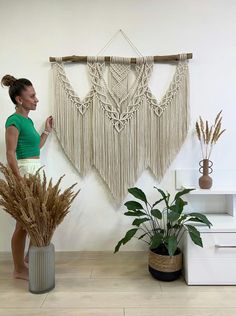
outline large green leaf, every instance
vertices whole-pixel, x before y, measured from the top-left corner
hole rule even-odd
[[[143,223],[150,220],[149,218],[138,218],[134,220],[132,224],[133,225],[138,226],[138,227]]]
[[[177,240],[176,236],[172,235],[173,236],[169,236],[167,240],[168,243],[168,247],[167,245],[169,255],[172,256],[174,255],[177,248]]]
[[[135,201],[129,201],[124,204],[127,208],[128,210],[132,210],[143,209],[143,207],[139,202]]]
[[[184,225],[187,227],[189,234],[191,238],[194,243],[195,244],[201,247],[203,247],[202,240],[200,236],[200,232],[196,229],[197,228],[191,225]]]
[[[146,217],[146,213],[143,212],[138,210],[139,211],[129,211],[124,213],[124,215],[129,216],[138,216],[136,217],[144,216],[145,215]]]
[[[154,186],[155,189],[158,190],[158,191],[161,195],[163,199],[166,199],[167,197],[166,193],[161,189]]]
[[[178,220],[177,223],[181,225],[183,221],[185,221],[186,220],[188,216],[186,214],[182,215]]]
[[[188,231],[197,236],[200,236],[200,233],[195,226],[187,224],[185,225],[188,229]]]
[[[176,194],[174,200],[178,199],[180,196],[187,194],[191,191],[196,190],[194,189],[186,189],[188,188],[184,189],[180,191],[177,193]]]
[[[168,221],[173,222],[179,219],[180,215],[180,214],[174,211],[168,211],[167,216]]]
[[[184,211],[183,210],[184,206],[188,204],[187,202],[180,198],[176,198],[178,199],[174,200],[175,202],[174,204],[170,206],[170,209],[180,214]]]
[[[123,242],[123,239],[121,239],[117,244],[115,248],[114,253],[118,252]]]
[[[189,216],[192,216],[199,219],[200,220],[210,228],[211,225],[212,227],[212,224],[207,218],[204,214],[194,212],[186,214]]]
[[[144,201],[147,205],[147,201],[145,193],[140,189],[136,187],[132,187],[134,188],[130,188],[129,187],[128,192],[138,199]]]
[[[200,219],[195,217],[192,217],[188,218],[188,220],[184,222],[187,223],[194,222],[198,223],[202,223],[204,222]]]
[[[163,238],[163,235],[161,233],[157,233],[151,238],[151,242],[150,249],[154,249],[158,247],[162,242]]]
[[[124,238],[121,239],[116,246],[115,249],[114,253],[117,253],[115,252],[119,251],[120,246],[123,244],[123,245],[127,243],[135,234],[137,232],[138,228],[133,228],[135,229],[132,229],[128,231],[127,232]]]
[[[154,207],[158,204],[164,200],[164,198],[162,198],[158,200],[151,206]]]
[[[168,207],[168,200],[169,194],[167,194],[162,190],[154,186],[155,189],[158,190],[158,191],[161,195],[163,199],[164,200],[167,207]]]
[[[151,212],[151,214],[155,217],[159,219],[162,219],[162,214],[160,210],[156,209],[152,209]]]

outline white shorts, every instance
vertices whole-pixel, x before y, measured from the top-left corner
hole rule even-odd
[[[22,177],[23,176],[29,174],[35,174],[37,170],[41,167],[41,163],[40,158],[36,159],[30,158],[26,158],[28,159],[21,159],[17,160],[17,164],[18,164],[19,171]],[[43,173],[43,167],[40,171],[40,175],[44,174]]]

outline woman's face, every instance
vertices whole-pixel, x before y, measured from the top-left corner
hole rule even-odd
[[[16,97],[16,102],[25,109],[28,110],[35,110],[37,106],[38,101],[39,101],[36,96],[36,93],[33,86],[26,86],[24,90],[22,91],[21,95]]]

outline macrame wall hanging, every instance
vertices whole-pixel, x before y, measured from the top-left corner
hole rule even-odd
[[[107,185],[116,201],[121,202],[127,193],[127,189],[133,186],[140,175],[146,168],[150,168],[156,178],[160,181],[181,147],[186,137],[189,124],[188,79],[188,59],[192,58],[192,54],[181,54],[172,56],[145,56],[134,58],[121,57],[87,56],[50,57],[52,64],[54,88],[54,128],[57,136],[66,154],[79,173],[83,176],[93,167],[95,167]],[[175,61],[176,68],[168,89],[159,102],[152,93],[148,84],[153,70],[153,64],[157,61]],[[69,61],[86,61],[91,84],[89,92],[83,100],[77,95],[70,83],[65,71],[65,64]],[[130,75],[135,76],[134,82],[130,85]],[[108,80],[105,80],[105,70],[108,74]]]

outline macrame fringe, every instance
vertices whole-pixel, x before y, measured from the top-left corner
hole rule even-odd
[[[93,137],[92,130],[92,124],[93,108],[90,106],[86,107],[86,112],[84,109],[84,105],[77,96],[68,89],[68,80],[65,76],[64,70],[62,69],[60,64],[54,64],[53,67],[54,95],[54,129],[64,151],[68,158],[81,175],[85,176],[93,163],[93,150],[92,141]],[[88,100],[92,95],[91,90],[85,100],[89,104]]]

